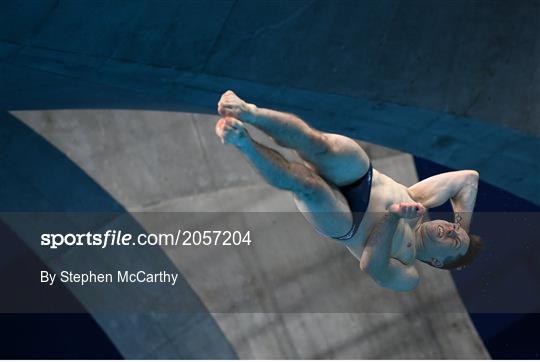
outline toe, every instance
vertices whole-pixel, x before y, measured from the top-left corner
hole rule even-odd
[[[220,136],[222,135],[224,126],[225,125],[225,121],[222,117],[221,120],[220,118],[216,124],[215,129],[216,133]]]

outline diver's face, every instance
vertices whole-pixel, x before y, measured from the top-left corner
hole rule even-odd
[[[439,267],[461,255],[465,254],[468,248],[470,240],[468,234],[457,223],[453,223],[443,220],[434,220],[423,224],[421,232],[423,237],[424,245],[426,252],[431,258],[431,263],[436,266]]]

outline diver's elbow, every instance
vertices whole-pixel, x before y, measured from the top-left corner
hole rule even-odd
[[[478,183],[479,179],[479,172],[475,170],[468,170],[467,177],[469,182],[474,183]]]

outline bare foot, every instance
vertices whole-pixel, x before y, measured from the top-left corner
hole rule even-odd
[[[228,90],[222,95],[220,100],[218,103],[218,113],[224,117],[232,117],[249,123],[252,118],[257,107],[253,104],[247,103],[230,90]]]
[[[238,147],[246,146],[251,140],[246,128],[242,122],[235,118],[229,117],[225,117],[218,120],[215,129],[216,135],[221,139],[222,143],[227,144],[232,144]]]

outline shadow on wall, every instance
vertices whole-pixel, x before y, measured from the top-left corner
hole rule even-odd
[[[124,208],[68,158],[49,143],[15,118],[6,112],[1,112],[0,118],[0,212],[5,216],[12,212],[123,212]],[[119,358],[119,353],[90,314],[0,314],[2,342],[2,358]],[[45,265],[32,251],[32,244],[19,238],[18,225],[8,227],[2,223],[0,229],[4,247],[0,257],[0,268],[3,275],[20,275],[11,281],[2,280],[2,284],[8,291],[3,306],[9,305],[10,301],[27,299],[38,300],[43,299],[44,288],[33,281]],[[207,315],[205,323],[192,324],[188,331],[193,335],[204,335],[211,342],[209,351],[176,351],[184,358],[234,358],[235,354],[216,323]],[[116,346],[120,342],[126,344],[143,332],[142,327],[134,324],[132,330],[119,332],[106,331]],[[53,290],[47,289],[47,297],[55,296],[63,299],[77,311],[85,312],[82,306],[66,288],[58,287]],[[187,283],[180,286],[183,292],[180,297],[199,305],[201,311],[207,310]],[[130,218],[133,228],[141,229],[137,222]],[[175,321],[181,323],[183,316],[175,315]],[[20,272],[20,265],[24,263],[26,272]],[[87,340],[92,340],[92,349],[88,348]],[[159,250],[164,260],[168,260],[163,252]],[[187,334],[186,339],[187,346],[191,337]],[[65,348],[67,340],[71,347]],[[104,318],[100,316],[101,323]]]

